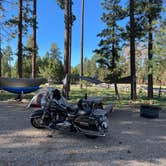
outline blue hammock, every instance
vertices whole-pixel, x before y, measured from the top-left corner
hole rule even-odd
[[[39,89],[41,84],[46,82],[46,80],[44,79],[33,79],[19,78],[21,79],[13,78],[0,78],[0,89],[2,89],[9,92],[18,94],[29,93],[33,92]]]
[[[9,92],[17,94],[21,94],[30,93],[35,91],[39,89],[41,87],[37,86],[35,87],[1,87],[1,89],[2,89]]]

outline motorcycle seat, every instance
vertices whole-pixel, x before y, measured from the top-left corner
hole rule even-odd
[[[88,110],[79,110],[77,113],[78,116],[83,116],[90,115],[91,111],[87,109]]]
[[[77,105],[71,105],[67,106],[67,108],[68,112],[73,113],[77,113],[79,109]]]

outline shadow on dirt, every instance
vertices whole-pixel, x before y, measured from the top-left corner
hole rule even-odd
[[[42,130],[34,129],[30,124],[29,118],[30,112],[26,111],[24,105],[3,104],[1,104],[0,111],[0,122],[1,126],[0,133],[0,165],[4,165],[6,163],[21,166],[22,164],[27,165],[58,165],[63,163],[67,165],[80,165],[78,164],[91,165],[133,165],[133,162],[140,163],[140,165],[147,164],[162,165],[166,159],[166,153],[164,153],[166,145],[166,113],[162,112],[161,111],[159,119],[149,119],[141,118],[138,111],[132,111],[129,107],[119,110],[115,110],[109,118],[110,122],[109,134],[105,137],[101,137],[96,139],[89,139],[81,135],[64,133],[56,131]]]

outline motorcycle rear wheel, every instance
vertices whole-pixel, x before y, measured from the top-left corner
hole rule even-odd
[[[35,118],[31,118],[31,122],[32,126],[38,129],[43,129],[45,127],[41,126],[41,122],[40,124],[41,120],[41,117],[37,117]]]

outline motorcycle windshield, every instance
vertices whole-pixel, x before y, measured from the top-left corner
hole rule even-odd
[[[31,100],[27,107],[27,109],[30,108],[35,107],[39,107],[40,109],[41,105],[41,100],[42,98],[48,96],[51,100],[52,96],[52,92],[56,89],[53,87],[48,87],[43,89],[35,95]]]
[[[28,108],[39,107],[40,109],[41,105],[41,99],[48,94],[47,93],[46,91],[41,91],[43,92],[40,92],[33,97],[29,103],[27,107]]]

